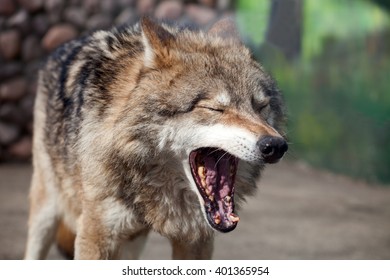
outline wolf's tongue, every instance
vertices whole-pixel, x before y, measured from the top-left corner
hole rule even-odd
[[[220,186],[219,190],[219,194],[221,198],[223,198],[230,194],[231,194],[232,188],[232,181],[229,175],[230,175],[230,164],[229,160],[225,157],[222,157],[217,164],[219,181],[219,186]]]

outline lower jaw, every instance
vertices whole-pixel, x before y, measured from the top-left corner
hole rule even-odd
[[[212,229],[217,231],[219,232],[226,233],[234,230],[238,224],[239,218],[235,213],[234,215],[234,202],[233,205],[233,209],[232,213],[229,213],[237,219],[234,221],[230,220],[233,218],[228,218],[227,215],[230,215],[229,214],[223,213],[218,210],[215,212],[210,212],[205,209],[204,210],[207,218],[207,222]],[[218,214],[220,218],[217,221],[215,217],[216,213],[220,213]]]
[[[236,223],[231,226],[227,227],[223,227],[215,224],[211,221],[210,220],[209,216],[207,214],[208,224],[210,225],[212,229],[222,233],[227,233],[232,231],[236,228],[237,224],[238,223]]]

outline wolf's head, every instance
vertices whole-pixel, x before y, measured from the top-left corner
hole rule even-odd
[[[148,93],[142,96],[142,103],[155,127],[157,146],[160,151],[170,151],[173,156],[181,162],[190,186],[196,193],[209,225],[218,231],[227,232],[235,228],[239,219],[235,212],[234,196],[235,190],[235,182],[243,176],[242,166],[251,166],[252,170],[260,170],[264,163],[276,163],[287,150],[287,145],[280,131],[283,114],[281,97],[272,79],[251,56],[249,51],[240,43],[233,23],[228,20],[223,20],[215,24],[207,33],[173,29],[164,25],[159,25],[147,19],[143,19],[141,25],[144,50],[144,66],[139,77],[138,92]],[[258,175],[257,171],[252,176]]]

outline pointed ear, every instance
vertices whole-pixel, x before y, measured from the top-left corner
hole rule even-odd
[[[235,22],[232,18],[224,18],[218,21],[209,29],[208,34],[214,35],[220,37],[224,39],[230,39],[237,43],[241,42],[240,36]]]
[[[153,21],[146,17],[143,17],[141,20],[142,38],[144,46],[145,60],[145,66],[150,67],[154,67],[158,64],[166,62],[169,58],[169,48],[172,46],[175,39],[173,35],[167,30]]]

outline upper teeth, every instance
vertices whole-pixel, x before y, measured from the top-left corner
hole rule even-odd
[[[198,174],[200,177],[201,178],[205,178],[205,167],[203,166],[199,166],[198,169]]]
[[[214,217],[214,221],[217,225],[221,223],[221,217],[219,213],[218,211]]]
[[[206,176],[205,167],[203,166],[199,166],[197,171],[200,178],[201,184],[204,190],[211,201],[215,200],[214,199],[214,196],[212,194],[212,187],[208,188],[206,180]]]

